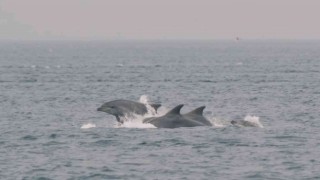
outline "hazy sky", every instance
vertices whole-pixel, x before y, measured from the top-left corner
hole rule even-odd
[[[0,0],[0,39],[107,39],[114,38],[133,39],[210,39],[233,38],[238,36],[242,38],[282,38],[299,39],[303,38],[320,39],[320,0]]]

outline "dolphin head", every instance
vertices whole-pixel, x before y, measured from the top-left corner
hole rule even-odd
[[[107,103],[106,103],[102,105],[102,106],[97,109],[97,111],[105,112],[112,115],[117,116],[123,116],[123,114],[120,108],[115,105],[111,102]]]

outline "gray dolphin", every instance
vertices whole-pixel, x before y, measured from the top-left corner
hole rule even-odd
[[[155,127],[160,128],[173,128],[186,127],[205,126],[204,124],[197,121],[195,121],[189,118],[189,119],[184,116],[180,114],[180,111],[183,106],[183,104],[180,104],[163,116],[159,117],[155,117],[147,118],[143,120],[143,123],[149,123],[154,125]]]
[[[240,127],[258,127],[260,126],[256,123],[248,121],[242,120],[232,120],[231,123],[232,125]]]
[[[212,126],[212,123],[203,116],[203,111],[205,108],[205,106],[200,106],[202,107],[197,108],[192,111],[188,113],[184,114],[183,115],[184,118],[199,122],[203,124],[208,126]]]
[[[100,111],[108,113],[115,116],[118,122],[123,123],[120,117],[131,116],[135,115],[133,114],[139,115],[143,115],[147,113],[148,111],[146,105],[138,102],[128,100],[124,100],[120,99],[121,100],[116,100],[105,103],[100,107],[96,110],[99,111]],[[150,104],[150,106],[154,108],[155,112],[157,112],[157,109],[162,105],[158,104]]]

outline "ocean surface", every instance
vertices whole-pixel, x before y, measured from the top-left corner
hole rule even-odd
[[[34,41],[24,42],[4,41],[0,42],[0,179],[8,180],[25,179],[64,179],[68,180],[89,179],[221,179],[235,180],[244,179],[320,179],[320,41],[228,41]],[[117,99],[125,99],[144,102],[157,102],[163,105],[159,113],[164,113],[179,104],[184,104],[183,113],[205,104],[205,116],[214,123],[214,127],[203,127],[168,129],[158,129],[149,124],[141,124],[141,118],[131,119],[120,127],[113,116],[96,110],[103,103]],[[230,120],[245,120],[258,122],[260,127],[235,127],[230,124]]]

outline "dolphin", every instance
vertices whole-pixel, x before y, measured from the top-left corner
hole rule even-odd
[[[163,116],[159,117],[155,117],[147,118],[143,120],[143,123],[149,123],[153,125],[158,128],[173,128],[186,127],[205,126],[203,123],[193,120],[182,115],[180,113],[181,108],[185,105],[181,104],[171,110]]]
[[[97,109],[97,111],[101,111],[115,116],[118,122],[122,123],[124,122],[120,119],[121,117],[137,115],[143,115],[147,113],[148,111],[147,107],[145,104],[138,102],[128,100],[124,100],[120,99],[121,100],[116,100],[104,103],[102,106]],[[155,112],[157,112],[157,109],[162,105],[160,104],[150,104],[151,107],[154,108]]]
[[[212,126],[212,123],[203,116],[203,111],[205,108],[205,106],[200,106],[202,107],[197,108],[192,111],[188,113],[184,114],[183,115],[184,118],[199,122],[207,126]]]

